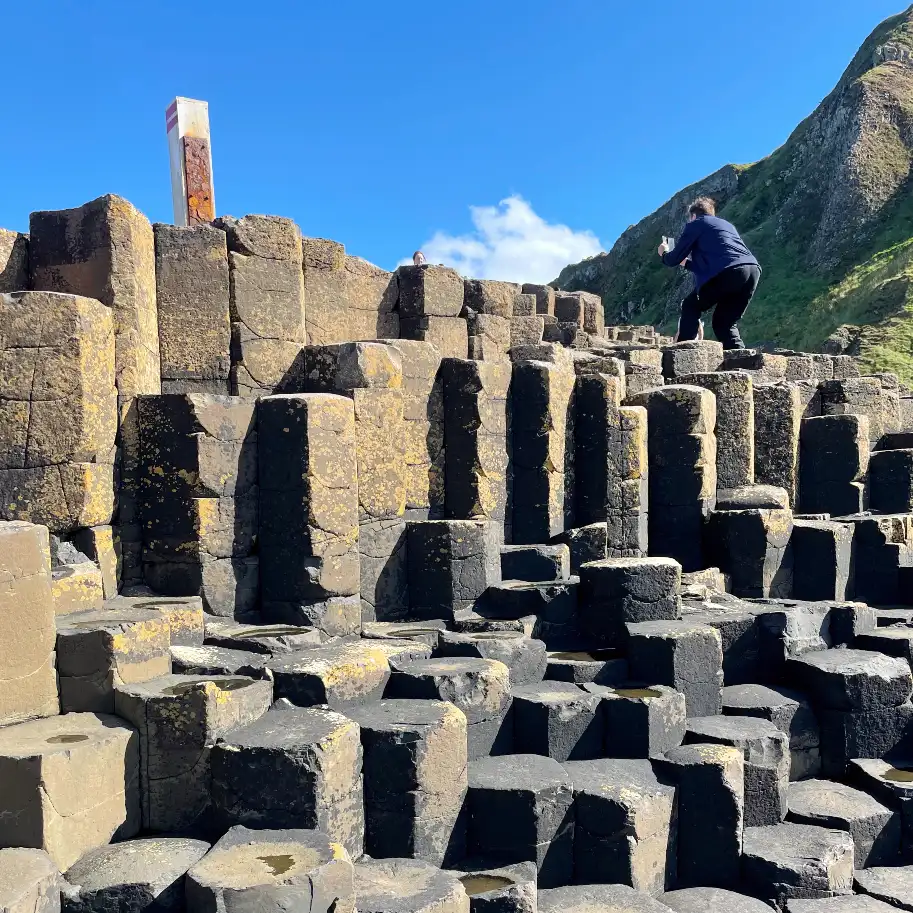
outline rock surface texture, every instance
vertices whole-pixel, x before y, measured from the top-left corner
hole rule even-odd
[[[715,341],[673,344],[650,327],[604,326],[601,301],[589,294],[463,278],[445,266],[404,267],[389,274],[275,216],[226,217],[192,229],[148,225],[128,203],[109,196],[79,209],[34,215],[32,239],[0,232],[0,417],[0,913],[277,913],[760,913],[771,902],[786,911],[909,909],[913,834],[913,409],[906,420],[892,375],[870,376],[849,356],[723,351]]]

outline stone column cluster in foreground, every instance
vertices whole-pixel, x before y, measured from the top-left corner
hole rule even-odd
[[[33,213],[29,235],[0,231],[0,912],[5,913],[355,913],[764,913],[887,913],[913,904],[913,400],[890,373],[864,377],[853,358],[779,351],[724,352],[716,341],[675,343],[648,327],[606,327],[598,296],[544,286],[468,279],[441,265],[382,270],[276,216],[225,217],[198,228],[152,225],[126,201],[111,195],[69,211]]]

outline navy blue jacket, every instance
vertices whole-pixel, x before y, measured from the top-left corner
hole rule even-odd
[[[691,259],[685,266],[694,273],[696,285],[698,289],[726,269],[735,266],[752,265],[759,266],[758,262],[744,243],[735,227],[731,223],[714,216],[700,216],[687,224],[683,234],[673,250],[665,254],[662,259],[664,264],[671,267],[679,266],[690,253]]]

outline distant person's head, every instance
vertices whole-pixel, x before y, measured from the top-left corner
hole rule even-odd
[[[697,218],[704,216],[716,216],[716,206],[714,200],[708,197],[699,197],[693,202],[689,208],[689,221],[693,221]]]
[[[426,260],[425,255],[420,251],[416,251],[413,255],[413,263],[417,266],[425,264]]]

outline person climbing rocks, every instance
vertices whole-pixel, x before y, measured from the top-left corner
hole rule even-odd
[[[731,223],[717,217],[714,200],[701,196],[689,206],[689,221],[674,248],[664,239],[658,250],[663,263],[671,267],[683,266],[695,275],[695,289],[682,302],[678,341],[698,339],[701,313],[714,309],[712,324],[714,333],[725,349],[745,349],[737,325],[747,309],[757,289],[761,273],[760,265]]]
[[[418,250],[413,255],[413,264],[416,266],[424,265],[426,262],[426,258],[422,251]]]

